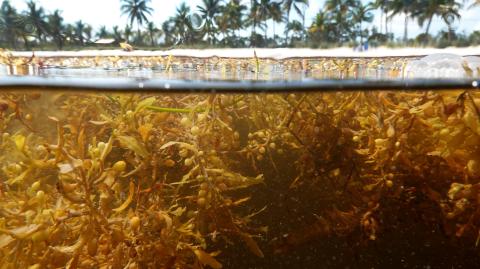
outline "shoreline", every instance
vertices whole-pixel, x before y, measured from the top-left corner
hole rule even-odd
[[[149,51],[139,50],[128,52],[120,49],[116,50],[92,50],[70,51],[35,51],[35,56],[40,58],[61,57],[156,57],[167,56],[182,57],[205,58],[217,57],[222,58],[254,58],[254,50],[258,58],[266,59],[267,58],[280,60],[290,58],[320,58],[335,57],[358,58],[395,57],[417,57],[440,53],[444,53],[455,54],[461,56],[476,56],[480,55],[480,46],[466,48],[451,47],[442,49],[432,48],[411,48],[413,47],[395,49],[382,47],[378,48],[374,48],[364,52],[355,51],[351,48],[322,49],[290,48],[285,48],[269,49],[261,48],[255,49],[251,48],[231,49],[180,49]],[[32,57],[32,51],[11,51],[12,57]]]

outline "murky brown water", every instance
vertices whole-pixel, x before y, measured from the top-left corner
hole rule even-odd
[[[480,94],[470,81],[446,81],[444,86],[423,81],[391,81],[380,87],[361,89],[362,85],[374,87],[372,82],[306,80],[246,83],[218,81],[205,82],[177,80],[136,80],[129,76],[124,80],[111,80],[114,86],[102,88],[108,81],[69,85],[71,73],[41,71],[56,78],[3,78],[0,97],[0,268],[409,268],[474,268],[480,261],[477,246],[480,228]],[[170,84],[169,90],[158,85]],[[89,70],[85,75],[95,77]],[[130,87],[139,83],[144,87]]]

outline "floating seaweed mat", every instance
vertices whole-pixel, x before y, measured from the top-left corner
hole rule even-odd
[[[106,71],[129,71],[131,77],[133,71],[138,71],[136,76],[152,76],[156,77],[177,76],[179,72],[183,78],[222,79],[232,79],[237,80],[250,79],[254,80],[263,79],[296,79],[304,77],[319,78],[336,78],[403,77],[402,71],[407,62],[418,58],[417,56],[407,57],[394,56],[390,57],[347,57],[343,58],[325,57],[272,57],[268,56],[258,57],[255,50],[249,50],[249,57],[222,57],[214,56],[202,57],[188,56],[180,54],[166,54],[152,53],[143,55],[116,52],[112,54],[99,53],[95,54],[87,53],[33,53],[27,56],[22,56],[6,51],[0,51],[0,63],[5,64],[5,73],[12,75],[53,75],[60,76],[64,74],[90,76],[94,75],[100,70]],[[114,73],[110,72],[108,76],[114,76]],[[123,72],[120,76],[126,76]]]

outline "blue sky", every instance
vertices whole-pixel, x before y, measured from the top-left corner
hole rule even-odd
[[[78,20],[82,20],[90,24],[96,29],[103,25],[109,28],[114,25],[125,25],[128,19],[120,14],[120,0],[37,0],[37,2],[50,12],[56,9],[63,10],[63,16],[67,22],[74,22]],[[152,19],[158,26],[169,17],[175,14],[175,8],[183,2],[185,2],[190,6],[192,10],[196,10],[196,6],[201,3],[201,0],[152,0],[151,5],[154,9],[154,13]],[[469,33],[475,30],[480,30],[480,6],[472,9],[465,9],[461,10],[462,18],[461,22],[456,22],[454,26],[458,31],[463,31]],[[310,24],[314,16],[320,9],[323,6],[324,0],[310,0],[310,6],[306,9],[307,24]],[[403,16],[397,16],[391,23],[391,28],[398,38],[403,35]],[[438,30],[446,28],[445,24],[439,19],[435,19],[432,24],[431,33],[436,33]],[[421,30],[416,22],[411,22],[409,26],[409,36],[417,35]],[[25,0],[10,0],[11,4],[21,11],[26,8]],[[375,20],[373,23],[378,26],[380,18],[380,14],[375,14]],[[465,6],[469,6],[472,0],[467,0]],[[280,32],[280,27],[277,27],[277,33]],[[249,0],[242,0],[248,3]]]

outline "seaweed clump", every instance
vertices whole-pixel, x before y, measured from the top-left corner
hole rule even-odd
[[[0,263],[2,268],[150,268],[223,267],[215,258],[220,252],[210,251],[208,242],[219,240],[223,237],[239,238],[256,256],[264,256],[251,234],[260,234],[262,229],[253,229],[249,224],[250,216],[240,216],[232,211],[250,198],[235,196],[235,191],[263,182],[262,174],[247,178],[229,168],[228,162],[217,156],[218,144],[206,134],[215,130],[223,120],[215,114],[212,97],[200,102],[197,96],[184,96],[180,98],[136,95],[66,94],[43,93],[29,94],[4,94],[2,96],[2,170],[0,222]],[[156,112],[158,103],[171,105],[188,104],[183,110],[167,109],[163,112]]]
[[[362,92],[270,94],[230,94],[65,93],[47,92],[2,92],[0,104],[1,157],[0,210],[0,268],[221,268],[228,245],[249,250],[252,256],[262,257],[277,253],[285,253],[313,240],[329,236],[346,237],[355,234],[357,240],[365,242],[380,240],[388,230],[389,219],[403,211],[419,211],[421,222],[440,224],[450,238],[477,238],[480,230],[478,196],[480,187],[480,100],[477,92],[467,91],[409,92]]]

